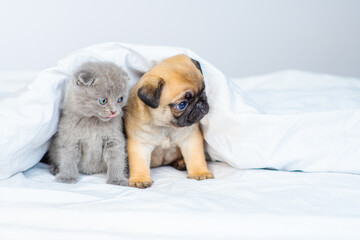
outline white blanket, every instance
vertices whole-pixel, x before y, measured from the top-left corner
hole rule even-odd
[[[148,46],[114,43],[105,43],[77,51],[59,62],[57,67],[43,71],[24,90],[12,95],[0,99],[0,179],[6,178],[20,171],[28,169],[39,161],[48,148],[48,141],[56,131],[63,94],[64,85],[75,68],[85,61],[94,60],[102,60],[111,61],[123,67],[131,77],[131,85],[135,83],[141,75],[163,59],[180,53],[184,53],[200,61],[203,70],[210,107],[210,112],[201,122],[207,150],[213,160],[225,161],[235,167],[244,169],[253,168],[274,168],[284,170],[325,171],[360,173],[360,116],[359,111],[360,81],[355,79],[309,74],[298,72],[286,72],[251,78],[241,79],[235,82],[227,78],[212,65],[189,50],[177,48]]]
[[[0,181],[0,239],[20,240],[29,239],[45,240],[82,239],[92,240],[133,239],[227,239],[274,239],[278,240],[299,239],[317,239],[321,240],[344,239],[360,239],[360,183],[360,176],[356,174],[330,173],[311,173],[258,170],[241,170],[231,167],[227,163],[210,162],[209,167],[216,177],[211,180],[197,181],[186,178],[186,172],[177,171],[171,167],[152,168],[151,175],[155,182],[150,189],[138,189],[105,184],[106,180],[105,174],[81,175],[78,184],[64,184],[55,182],[46,165],[41,163],[26,171]],[[293,80],[299,78],[304,81],[314,79],[326,79],[330,90],[336,90],[336,84],[346,84],[357,80],[290,71],[252,78],[236,79],[232,82],[243,88],[247,96],[252,98],[261,107],[263,112],[277,111],[272,103],[281,91],[274,89],[282,79],[287,79],[282,84],[289,83],[286,89],[298,89]],[[27,83],[33,84],[34,72],[0,73],[1,96],[11,96],[10,92],[20,89]],[[241,163],[245,160],[235,157],[232,161]],[[29,91],[29,86],[16,95]],[[283,102],[280,109],[285,109],[287,102]],[[295,111],[300,111],[302,106],[298,105]],[[270,96],[274,97],[268,100],[263,96]],[[309,110],[304,104],[303,111]],[[270,89],[266,95],[260,92],[265,92]],[[25,161],[30,160],[24,156]],[[227,124],[222,124],[225,129]]]
[[[314,74],[297,71],[284,71],[262,76],[252,77],[235,80],[236,84],[245,92],[246,96],[256,103],[260,113],[243,113],[235,114],[229,113],[229,118],[233,121],[233,125],[227,121],[227,125],[232,126],[232,130],[226,129],[222,142],[228,141],[222,147],[228,147],[229,155],[226,160],[234,166],[242,168],[266,167],[284,170],[301,170],[310,172],[327,171],[337,172],[360,173],[360,79],[339,77],[322,74]]]

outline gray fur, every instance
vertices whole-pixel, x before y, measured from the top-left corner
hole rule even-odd
[[[51,163],[51,170],[56,176],[56,181],[66,183],[73,183],[77,182],[79,173],[89,174],[102,173],[107,172],[107,183],[121,185],[127,185],[127,181],[125,172],[127,164],[125,149],[125,141],[122,129],[122,119],[123,113],[122,109],[126,103],[128,95],[128,88],[127,84],[129,79],[126,73],[118,66],[109,62],[86,62],[79,67],[72,76],[68,83],[65,95],[64,107],[60,119],[57,132],[52,141],[49,151],[49,155]],[[104,106],[99,103],[99,98],[107,98],[108,101]],[[123,97],[123,101],[118,104],[118,97]],[[117,116],[110,118],[105,118],[113,114]]]

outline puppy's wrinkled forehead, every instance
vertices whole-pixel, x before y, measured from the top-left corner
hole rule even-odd
[[[184,55],[178,55],[165,60],[162,64],[158,66],[157,74],[167,81],[164,87],[169,91],[164,91],[164,94],[167,94],[166,98],[173,98],[180,94],[179,93],[191,90],[195,94],[203,90],[204,88],[204,84],[202,72],[200,67],[197,62],[188,57]]]
[[[204,89],[204,83],[202,79],[202,77],[194,76],[190,73],[180,74],[176,74],[172,73],[169,77],[170,81],[166,82],[164,88],[167,88],[167,91],[164,91],[164,96],[167,95],[166,98],[171,99],[181,97],[186,93],[184,92],[189,92],[193,95],[195,95],[200,92]]]

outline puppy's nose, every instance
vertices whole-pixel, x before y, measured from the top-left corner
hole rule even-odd
[[[204,115],[208,113],[209,111],[209,106],[207,102],[205,101],[199,101],[197,105],[196,106]]]
[[[115,115],[117,112],[118,111],[110,111],[112,115]]]
[[[205,92],[204,90],[200,96],[201,99],[205,101],[207,101],[207,96]]]

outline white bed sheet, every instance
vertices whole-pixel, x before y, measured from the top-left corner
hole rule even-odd
[[[315,239],[360,239],[360,211],[360,176],[352,174],[287,172],[266,170],[239,170],[231,167],[225,163],[211,162],[208,166],[215,176],[214,180],[199,181],[187,179],[186,174],[171,167],[161,167],[152,170],[153,186],[147,189],[139,189],[105,184],[105,175],[100,174],[88,176],[82,174],[79,183],[70,185],[55,182],[46,165],[41,163],[26,172],[17,174],[9,179],[0,181],[0,239],[158,239],[193,239],[197,236],[201,239]]]
[[[90,239],[193,239],[197,237],[203,239],[312,239],[360,239],[360,174],[283,172],[258,169],[252,170],[239,170],[219,162],[210,162],[209,167],[216,177],[212,180],[200,181],[186,179],[186,172],[177,171],[171,167],[154,168],[151,173],[155,183],[150,189],[138,189],[105,184],[105,175],[101,174],[88,176],[82,175],[78,184],[70,185],[57,183],[47,169],[47,165],[40,163],[26,172],[20,173],[0,182],[0,239]],[[33,70],[20,73],[8,73],[0,75],[0,82],[7,82],[7,88],[1,90],[4,95],[20,89],[37,74]],[[250,84],[239,80],[235,82],[251,89]],[[9,82],[11,75],[14,80]]]
[[[216,179],[201,181],[186,179],[186,172],[177,171],[171,167],[163,167],[152,169],[153,186],[148,189],[138,189],[105,184],[106,178],[103,174],[87,176],[82,174],[79,183],[71,185],[54,182],[54,176],[50,174],[45,164],[39,163],[29,170],[0,181],[0,240],[49,239],[148,239],[229,239],[360,239],[360,174],[287,172],[258,169],[248,170],[240,170],[219,162],[209,162],[209,167]],[[22,87],[35,76],[36,72],[29,71],[21,73],[7,73],[0,81],[6,81],[7,77],[14,76],[12,87],[4,89],[0,92],[5,95]],[[240,81],[234,81],[239,84],[246,84]]]

